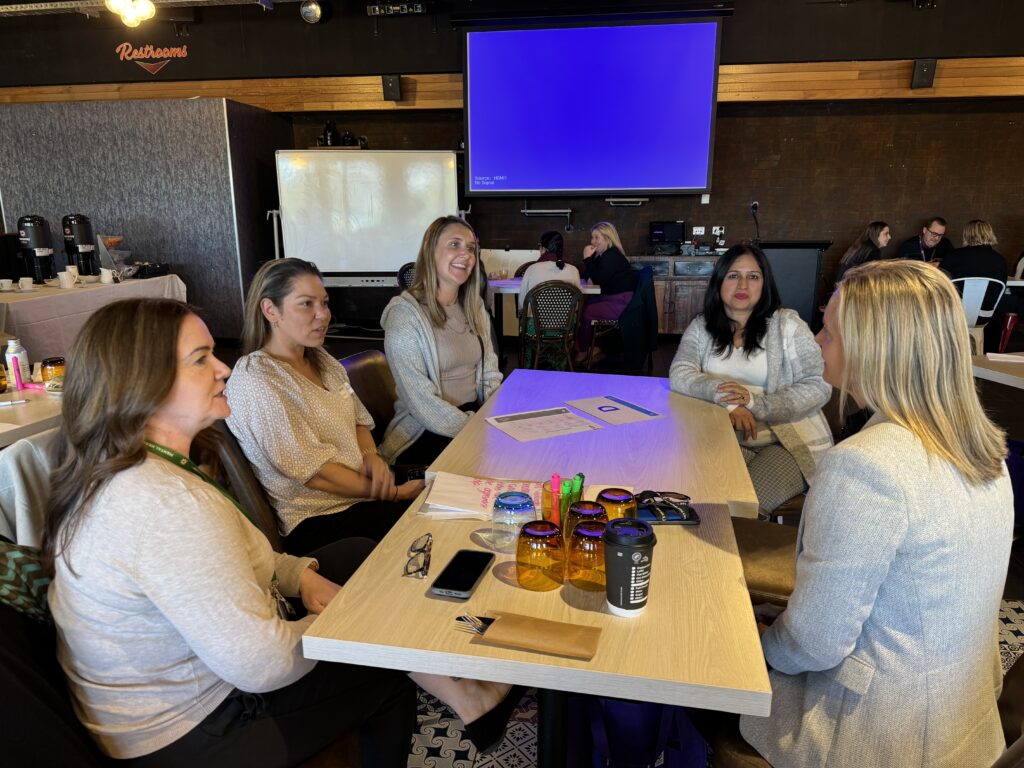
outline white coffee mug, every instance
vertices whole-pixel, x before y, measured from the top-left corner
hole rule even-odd
[[[114,282],[113,271],[107,268],[100,268],[100,282],[104,284],[111,284]]]
[[[19,279],[19,286],[20,290],[25,291],[29,291],[34,290],[33,277],[23,277]]]
[[[75,282],[73,277],[68,271],[62,271],[57,274],[59,282],[59,287],[63,289],[69,289],[75,287]]]
[[[78,282],[79,278],[79,273],[77,265],[70,264],[66,266],[66,270],[72,277],[74,282]]]
[[[13,290],[13,279],[0,279],[0,290],[5,291],[9,291]]]

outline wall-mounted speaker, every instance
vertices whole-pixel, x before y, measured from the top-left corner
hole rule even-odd
[[[915,59],[911,84],[911,89],[930,88],[932,87],[935,74],[937,59]]]
[[[393,101],[402,101],[400,75],[382,75],[382,82],[383,96],[384,100]]]

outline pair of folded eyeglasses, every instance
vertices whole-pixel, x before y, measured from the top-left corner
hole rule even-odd
[[[692,498],[685,494],[673,492],[660,492],[647,490],[635,495],[637,506],[637,518],[653,524],[667,524],[700,525],[700,517],[690,503]]]
[[[429,572],[431,558],[432,540],[432,534],[428,532],[414,540],[407,551],[408,559],[403,570],[403,576],[410,576],[421,579],[425,578]]]

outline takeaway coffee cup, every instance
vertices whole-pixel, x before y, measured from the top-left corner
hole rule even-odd
[[[113,270],[106,268],[100,268],[100,282],[104,284],[113,284],[114,281]]]
[[[651,574],[653,550],[656,543],[656,537],[652,527],[644,521],[632,518],[621,518],[608,521],[603,538],[605,543],[606,589],[609,611],[615,616],[632,617],[640,615],[647,604]]]

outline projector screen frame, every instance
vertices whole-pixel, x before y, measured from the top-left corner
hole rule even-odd
[[[467,25],[463,27],[463,111],[465,131],[465,157],[462,195],[466,198],[535,198],[673,196],[706,194],[712,191],[712,182],[717,119],[719,68],[721,52],[722,18],[714,15],[696,17],[667,15],[661,16],[590,18],[567,18],[493,24]],[[485,191],[472,189],[470,105],[469,34],[482,32],[610,27],[672,25],[715,24],[714,60],[711,87],[712,97],[710,109],[707,172],[703,186],[668,188],[619,188],[540,190],[505,190]]]

